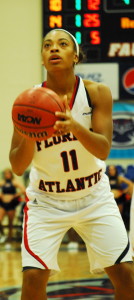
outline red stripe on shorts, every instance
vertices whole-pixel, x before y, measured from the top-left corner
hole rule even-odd
[[[38,261],[47,269],[48,269],[48,266],[41,260],[43,259],[39,259],[41,258],[33,252],[30,248],[28,242],[27,226],[29,225],[27,225],[28,221],[28,210],[29,210],[27,206],[27,205],[26,203],[24,210],[25,215],[24,226],[24,244],[26,249],[29,253],[31,255]],[[26,196],[26,202],[30,201],[29,200]]]

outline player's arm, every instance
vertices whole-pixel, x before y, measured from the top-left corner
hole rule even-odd
[[[86,149],[95,156],[100,159],[105,160],[108,156],[110,151],[112,138],[113,125],[112,118],[112,98],[111,93],[108,87],[101,84],[97,84],[99,85],[93,87],[92,90],[90,87],[90,95],[93,107],[92,118],[92,126],[93,132],[88,130],[84,128],[80,125],[74,126],[73,134],[77,137]],[[88,91],[88,87],[87,85],[87,89]]]
[[[14,131],[12,139],[10,152],[9,155],[10,162],[14,173],[18,175],[19,176],[21,176],[30,164],[32,160],[34,152],[35,142],[36,141],[29,140],[24,138],[17,132],[15,128],[14,127]]]
[[[124,183],[128,186],[123,190],[125,194],[126,192],[127,194],[127,192],[131,194],[132,194],[133,190],[133,182],[127,178],[120,175],[117,177],[119,177],[119,181],[120,183]]]
[[[91,100],[93,105],[92,120],[92,126],[93,132],[89,132],[90,136],[89,143],[93,143],[92,154],[101,159],[104,160],[108,157],[111,148],[113,129],[112,112],[112,108],[113,102],[111,93],[110,89],[106,86],[102,84],[98,84],[97,88],[92,90],[91,91]]]
[[[101,84],[97,84],[99,85],[94,85],[92,89],[90,87],[90,96],[92,100],[93,107],[92,120],[92,126],[93,132],[88,130],[71,117],[71,114],[67,108],[66,114],[62,113],[55,113],[60,117],[64,118],[66,121],[57,121],[55,124],[55,130],[60,130],[66,132],[72,131],[74,135],[88,151],[98,158],[104,160],[108,157],[110,150],[111,146],[112,134],[112,98],[111,93],[108,87]],[[87,88],[88,91],[88,85]]]
[[[0,182],[0,199],[4,198],[3,197],[2,189],[1,188],[4,184],[4,180],[3,180],[1,181]]]

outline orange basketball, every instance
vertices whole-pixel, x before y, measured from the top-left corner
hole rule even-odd
[[[62,101],[57,94],[53,91],[47,88],[43,87],[31,88],[23,92],[18,96],[13,105],[12,110],[12,119],[16,129],[20,134],[26,138],[38,141],[47,139],[47,138],[51,137],[54,132],[53,125],[54,127],[55,122],[58,118],[55,116],[55,112],[58,111],[62,112],[66,110],[65,109]]]

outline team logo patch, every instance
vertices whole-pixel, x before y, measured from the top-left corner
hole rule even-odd
[[[134,68],[131,68],[127,70],[124,75],[122,79],[123,86],[126,91],[131,94],[134,95]]]
[[[79,300],[79,299],[83,300],[88,299],[101,300],[101,299],[105,300],[114,299],[114,289],[109,279],[107,278],[102,278],[98,279],[89,279],[68,281],[54,282],[49,283],[47,288],[47,292],[48,300],[52,299],[61,300],[65,300],[69,299],[74,300]],[[20,298],[21,292],[21,288],[19,287],[14,288],[12,287],[13,288],[1,289],[0,292],[0,299],[3,300],[11,300],[9,299],[19,300]]]
[[[134,148],[134,114],[129,112],[127,115],[127,112],[123,113],[117,112],[118,113],[113,113],[113,136],[112,145],[112,149],[127,149]]]

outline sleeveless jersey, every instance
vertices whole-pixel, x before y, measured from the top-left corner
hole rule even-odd
[[[102,176],[105,171],[105,162],[97,158],[87,151],[71,132],[70,133],[56,137],[52,137],[44,141],[36,142],[36,145],[30,173],[30,182],[27,190],[39,192],[54,199],[63,200],[71,200],[81,198],[89,194],[95,188],[96,184],[100,181]],[[90,102],[89,96],[85,88],[83,81],[80,77],[76,77],[76,82],[73,95],[70,104],[72,117],[90,131],[92,128],[91,120],[92,114],[92,108]],[[44,82],[41,86],[45,86]]]

